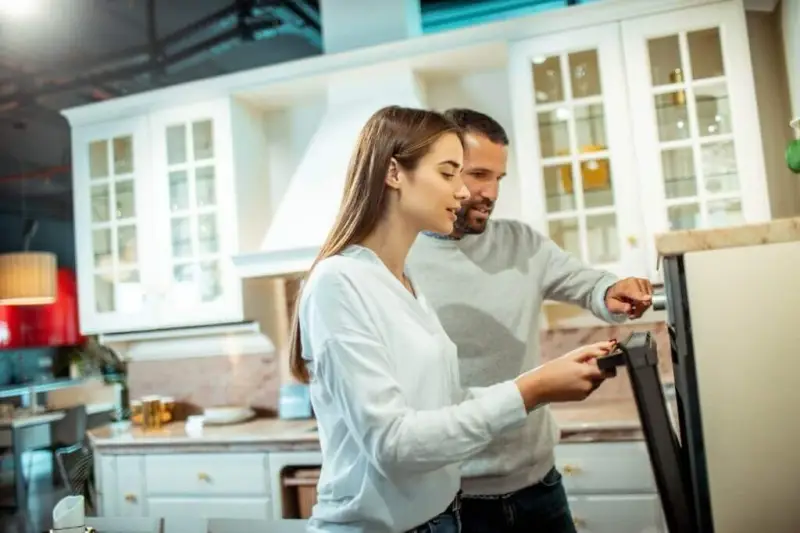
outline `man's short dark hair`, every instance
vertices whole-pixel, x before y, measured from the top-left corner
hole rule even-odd
[[[445,111],[444,114],[447,118],[456,124],[464,131],[468,133],[474,133],[482,135],[488,138],[492,142],[506,146],[509,144],[509,138],[504,128],[493,118],[483,113],[471,109],[463,108],[452,108]]]

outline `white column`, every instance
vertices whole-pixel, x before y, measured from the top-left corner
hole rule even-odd
[[[793,117],[800,117],[800,0],[782,0],[781,12],[782,22],[782,30],[784,41],[785,56],[788,76]]]

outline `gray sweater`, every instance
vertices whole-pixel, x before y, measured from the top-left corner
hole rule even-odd
[[[413,245],[408,261],[408,269],[412,279],[436,311],[445,330],[458,347],[460,377],[463,387],[485,387],[511,379],[540,365],[540,313],[543,300],[548,299],[573,303],[590,310],[597,316],[609,322],[620,322],[624,317],[611,315],[605,305],[605,292],[617,280],[613,275],[588,268],[548,239],[521,222],[499,219],[490,223],[482,235],[469,235],[457,240],[422,234]],[[554,448],[558,441],[559,432],[549,408],[543,407],[530,414],[524,426],[509,431],[494,440],[488,448],[462,466],[462,488],[466,494],[502,494],[515,491],[540,481],[554,464]]]

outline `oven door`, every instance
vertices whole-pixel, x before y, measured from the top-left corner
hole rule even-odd
[[[706,465],[697,379],[692,339],[692,328],[688,296],[685,283],[684,264],[682,255],[663,258],[665,304],[668,316],[667,323],[670,339],[670,353],[673,365],[675,397],[674,402],[677,412],[677,419],[683,464],[687,466],[686,478],[692,494],[692,500],[698,531],[705,533],[713,533]]]

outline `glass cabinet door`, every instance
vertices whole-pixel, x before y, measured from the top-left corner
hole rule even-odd
[[[534,140],[534,146],[516,146],[523,193],[523,208],[533,219],[534,225],[564,249],[588,264],[626,275],[644,275],[644,266],[640,252],[640,208],[637,201],[635,177],[632,173],[632,158],[625,93],[618,90],[623,58],[619,39],[618,26],[612,25],[579,32],[570,32],[517,44],[512,54],[512,89],[515,107],[521,111],[515,120],[516,138]]]
[[[98,126],[76,132],[74,141],[75,151],[76,238],[81,296],[80,300],[82,329],[86,332],[120,330],[136,327],[147,321],[147,309],[146,270],[143,266],[142,233],[142,214],[145,207],[141,200],[147,174],[143,166],[144,162],[141,129],[135,122],[124,121],[118,124]]]
[[[164,320],[190,324],[204,321],[204,317],[210,316],[215,320],[224,320],[225,316],[219,316],[219,306],[229,304],[231,284],[236,282],[233,271],[228,265],[230,253],[223,239],[231,240],[226,217],[229,213],[227,203],[230,191],[229,179],[223,179],[231,158],[223,143],[230,138],[219,131],[226,126],[213,107],[172,112],[154,119],[153,134],[158,150],[156,177],[161,193],[160,204],[165,209],[162,224],[165,255],[162,274]]]
[[[722,4],[674,12],[623,23],[637,151],[640,163],[639,174],[646,178],[646,201],[649,205],[649,225],[654,233],[675,230],[714,228],[770,219],[766,190],[764,162],[744,16],[736,2]]]
[[[221,297],[219,228],[217,221],[217,185],[214,156],[213,121],[208,119],[171,125],[166,128],[164,137],[167,153],[167,178],[169,185],[169,198],[170,220],[169,228],[172,272],[171,297],[191,305],[214,301]]]

